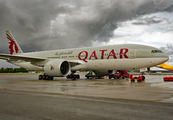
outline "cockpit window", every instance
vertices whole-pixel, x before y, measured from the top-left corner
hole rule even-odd
[[[158,50],[158,53],[164,53],[160,50]]]
[[[160,50],[152,50],[151,53],[164,53]]]

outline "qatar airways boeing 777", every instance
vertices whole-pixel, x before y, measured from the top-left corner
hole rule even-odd
[[[160,50],[154,47],[147,46],[145,45],[131,44],[111,45],[107,46],[91,47],[81,48],[63,49],[46,51],[34,52],[23,53],[22,49],[20,47],[10,31],[8,30],[6,31],[7,39],[9,42],[9,48],[10,54],[0,54],[0,58],[2,59],[6,59],[7,61],[8,62],[21,67],[31,70],[44,70],[44,71],[46,75],[40,77],[46,77],[46,79],[53,79],[53,77],[60,77],[67,76],[70,71],[75,74],[75,71],[84,71],[91,70],[97,73],[105,71],[108,73],[108,71],[117,70],[131,70],[143,68],[147,68],[158,65],[165,62],[169,59],[167,55],[166,55]],[[71,78],[75,78],[73,77],[79,78],[79,76],[72,73]]]

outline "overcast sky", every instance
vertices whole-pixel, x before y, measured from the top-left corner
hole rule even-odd
[[[9,53],[8,49],[8,45],[6,37],[5,32],[8,28],[11,31],[21,47],[24,52],[45,50],[80,47],[96,46],[117,44],[128,43],[132,43],[143,44],[157,47],[162,49],[166,54],[170,55],[170,59],[173,52],[173,39],[173,0],[26,0],[0,0],[0,42],[1,40],[0,49],[0,53]],[[0,61],[0,67],[11,67],[11,65],[1,60]],[[171,58],[168,63],[173,65],[173,61]]]

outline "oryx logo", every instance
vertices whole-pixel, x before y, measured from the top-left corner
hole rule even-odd
[[[18,53],[19,50],[16,44],[12,38],[7,34],[5,35],[7,35],[7,39],[9,39],[9,45],[10,43],[9,47],[9,49],[11,56],[14,52]],[[15,52],[14,50],[15,48]],[[14,47],[14,48],[13,49],[13,47]]]
[[[50,64],[51,68],[50,67],[51,71],[55,68],[51,65]]]

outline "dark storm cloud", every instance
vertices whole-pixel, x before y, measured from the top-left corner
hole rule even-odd
[[[5,34],[5,30],[10,29],[13,34],[24,51],[30,51],[50,49],[67,48],[71,47],[90,46],[92,45],[92,41],[108,42],[110,38],[114,36],[113,32],[117,27],[117,23],[125,21],[130,20],[139,16],[156,12],[164,11],[171,12],[173,11],[172,7],[173,1],[171,0],[101,0],[38,0],[30,0],[26,1],[20,0],[0,0],[0,33],[1,45],[0,43],[1,50],[0,52],[8,52],[8,46]],[[162,22],[157,20],[148,20],[148,23],[152,24]]]

